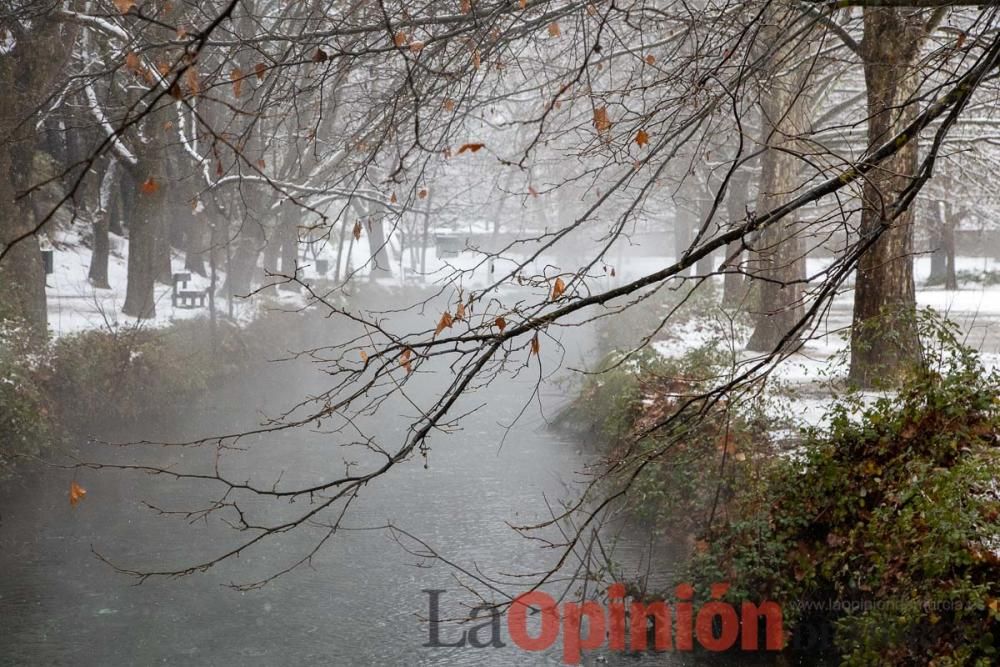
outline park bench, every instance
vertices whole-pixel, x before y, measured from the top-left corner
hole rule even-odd
[[[191,274],[186,272],[173,274],[172,304],[174,308],[189,309],[204,307],[207,290],[191,290],[187,289],[187,285],[191,278]]]

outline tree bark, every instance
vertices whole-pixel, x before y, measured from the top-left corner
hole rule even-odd
[[[680,206],[675,204],[674,243],[674,253],[675,261],[680,259],[687,251],[693,234],[692,233],[689,215],[686,210]],[[691,268],[678,272],[678,275],[684,276],[691,274]]]
[[[949,218],[946,222],[943,232],[943,241],[945,257],[945,278],[944,283],[947,290],[958,290],[956,265],[955,230],[957,220],[954,218]]]
[[[165,203],[165,185],[162,166],[158,159],[148,160],[136,170],[138,182],[145,183],[152,181],[157,186],[143,188],[136,196],[134,214],[129,223],[126,299],[122,310],[124,314],[142,319],[155,318],[155,283],[157,268],[157,241],[159,233],[159,218],[162,214]]]
[[[701,276],[707,276],[715,273],[715,257],[711,252],[700,259],[696,264],[696,275]],[[715,200],[710,197],[706,197],[701,200],[700,205],[701,214],[697,222],[697,226],[703,225],[711,212]],[[709,224],[704,239],[711,238],[718,231],[717,212],[715,217]]]
[[[743,273],[739,271],[744,258],[743,245],[742,241],[735,241],[727,245],[726,252],[726,263],[724,267],[723,305],[727,307],[737,306],[743,302],[746,296],[746,281]],[[742,169],[734,173],[730,181],[726,204],[727,216],[730,224],[736,224],[747,216],[747,204],[749,200],[749,190],[750,176],[746,169]]]
[[[299,242],[297,225],[294,216],[282,221],[279,231],[281,248],[280,252],[281,272],[285,275],[291,277],[297,275],[298,265]],[[300,287],[298,283],[292,282],[285,282],[278,288],[283,291],[299,291]]]
[[[198,216],[191,215],[184,235],[185,253],[185,270],[203,276],[207,276],[205,265],[205,241],[206,235]]]
[[[261,289],[261,293],[271,295],[276,294],[275,282],[281,279],[277,277],[281,272],[279,266],[279,261],[281,246],[280,229],[280,225],[274,225],[265,233],[262,263],[263,265],[263,281]]]
[[[88,276],[89,281],[92,286],[99,289],[109,289],[108,267],[110,247],[109,234],[109,212],[105,210],[98,210],[95,215],[92,225],[93,241]]]
[[[751,264],[751,271],[757,290],[757,299],[752,312],[755,327],[747,346],[750,351],[769,352],[776,349],[793,349],[801,343],[799,334],[789,335],[804,316],[801,278],[804,273],[804,260],[803,243],[798,233],[796,221],[789,216],[778,223],[767,228],[754,245],[754,257]],[[799,162],[793,155],[769,147],[763,156],[760,189],[757,206],[757,214],[764,214],[786,203],[793,195]],[[773,138],[788,148],[786,140],[776,133]],[[782,118],[792,118],[794,114],[790,112]]]
[[[47,327],[47,307],[44,266],[39,241],[36,235],[23,236],[31,233],[35,223],[31,207],[16,199],[17,188],[15,182],[18,174],[30,174],[31,152],[24,144],[11,141],[0,146],[0,249],[10,248],[7,255],[0,264],[0,319],[11,319],[27,325],[40,338],[44,337]]]
[[[112,159],[109,163],[103,175],[98,196],[98,205],[92,225],[93,233],[93,239],[91,259],[88,276],[90,284],[95,288],[106,289],[110,288],[108,277],[108,267],[110,248],[109,231],[111,210],[111,203],[115,189],[118,168],[117,161]]]
[[[955,207],[947,201],[934,202],[937,214],[937,220],[932,230],[931,249],[931,271],[928,280],[929,285],[942,285],[948,290],[958,290],[955,257],[955,232],[956,226],[962,216],[961,212],[955,211]]]
[[[47,333],[47,307],[44,266],[38,238],[32,234],[37,223],[32,207],[27,199],[18,200],[17,195],[31,186],[35,171],[38,139],[36,114],[64,67],[75,36],[69,28],[64,31],[60,23],[41,14],[32,19],[18,35],[13,47],[0,57],[0,138],[0,251],[8,252],[0,263],[0,318],[12,318],[25,323],[42,339]]]
[[[245,297],[251,292],[257,272],[258,260],[263,249],[264,240],[262,228],[258,222],[246,220],[237,234],[231,250],[231,260],[227,274],[225,289],[227,293],[237,297]]]
[[[755,327],[747,346],[752,351],[768,352],[779,349],[796,349],[802,341],[799,332],[793,332],[805,315],[802,278],[805,274],[804,245],[797,222],[793,216],[787,216],[778,223],[766,228],[754,244],[753,258],[749,265],[756,292],[752,313]],[[805,84],[803,73],[798,70],[779,74],[786,55],[782,49],[773,53],[767,70],[770,76],[767,94],[760,99],[762,144],[767,147],[762,159],[762,166],[756,210],[758,215],[765,214],[791,200],[803,178],[800,172],[805,163],[797,157],[799,146],[798,136],[807,129],[807,93],[802,90]],[[771,17],[763,33],[765,44],[777,42],[782,27],[778,17]]]
[[[392,273],[387,247],[387,241],[385,236],[383,218],[377,213],[368,218],[368,233],[372,267],[369,275],[371,279],[382,277],[391,277]]]
[[[947,264],[947,254],[944,245],[944,219],[943,215],[939,215],[937,221],[931,230],[930,246],[929,250],[930,256],[930,272],[927,282],[928,285],[942,285],[946,282]],[[936,206],[943,206],[943,203],[935,203]]]
[[[865,181],[860,234],[862,242],[875,236],[879,237],[861,258],[857,269],[851,345],[850,380],[860,387],[898,384],[922,357],[915,319],[915,292],[913,276],[913,209],[898,211],[894,207],[902,192],[910,185],[918,167],[917,141],[910,141],[892,157],[870,173]],[[864,38],[861,46],[867,89],[869,147],[879,145],[905,127],[915,116],[917,110],[912,98],[919,84],[912,67],[923,33],[920,14],[910,10],[880,7],[864,9]]]

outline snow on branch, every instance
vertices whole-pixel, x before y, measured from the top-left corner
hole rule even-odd
[[[105,115],[99,104],[96,93],[91,82],[88,82],[84,88],[89,110],[96,119],[107,134],[113,149],[116,153],[123,161],[132,166],[138,166],[138,160],[129,150],[121,140],[119,135]]]

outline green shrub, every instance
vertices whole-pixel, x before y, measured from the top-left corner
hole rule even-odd
[[[716,342],[711,342],[670,359],[647,347],[632,354],[615,352],[607,356],[585,382],[576,400],[562,412],[558,424],[571,424],[586,436],[605,444],[611,485],[630,484],[624,501],[627,514],[657,532],[685,539],[728,514],[734,488],[751,485],[755,461],[763,447],[769,446],[765,418],[755,402],[701,397],[727,377],[729,358]]]
[[[8,476],[18,458],[34,456],[53,436],[50,420],[51,405],[45,392],[38,379],[39,366],[44,357],[44,348],[28,330],[9,320],[0,320],[0,478]]]
[[[169,414],[191,402],[222,378],[238,369],[246,360],[238,329],[221,321],[217,345],[213,347],[207,321],[202,320],[181,321],[163,329],[124,328],[86,331],[59,339],[53,344],[48,364],[47,387],[59,409],[59,419],[68,427],[91,426],[97,423],[132,423],[151,414]]]
[[[942,325],[935,333],[940,344],[927,346],[930,364],[914,374],[898,394],[870,402],[853,393],[834,404],[828,428],[807,430],[803,458],[773,460],[766,474],[766,485],[741,493],[738,517],[705,537],[711,547],[691,563],[691,573],[705,581],[730,580],[732,597],[771,598],[784,604],[786,626],[816,620],[817,614],[834,623],[835,639],[844,665],[892,664],[997,665],[996,647],[1000,631],[1000,492],[996,483],[1000,476],[1000,376],[983,370],[974,353],[956,344],[950,328]],[[823,608],[828,600],[843,601],[838,610]]]

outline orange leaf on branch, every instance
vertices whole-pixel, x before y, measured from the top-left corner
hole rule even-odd
[[[600,134],[606,132],[610,129],[611,124],[606,106],[602,106],[594,109],[593,116],[593,122],[596,129]]]
[[[457,153],[459,155],[467,151],[469,151],[473,153],[477,152],[484,147],[484,143],[468,143],[461,145]]]
[[[130,51],[126,54],[125,65],[130,71],[138,73],[142,68],[141,62],[139,56],[135,53]]]
[[[126,14],[132,9],[136,6],[135,0],[113,0],[116,7],[121,14]]]
[[[635,139],[636,144],[640,147],[646,146],[649,142],[649,135],[645,130],[641,129],[637,133]]]
[[[495,320],[495,324],[498,329],[502,333],[506,326],[507,325],[505,320],[503,316],[498,316]]]
[[[442,315],[439,321],[435,330],[435,336],[440,334],[444,329],[452,327],[453,323],[453,319],[449,311],[445,311]]]
[[[532,339],[530,343],[531,354],[538,355],[540,348],[540,343],[537,332],[536,332]]]
[[[195,96],[199,94],[201,89],[200,80],[198,73],[194,66],[189,66],[185,73],[186,84],[188,88],[189,94]]]
[[[243,74],[240,68],[235,68],[231,70],[229,77],[232,83],[234,97],[239,98],[241,95],[243,78]]]
[[[551,300],[555,301],[565,292],[566,286],[564,282],[561,277],[557,277],[554,283],[551,296]]]
[[[395,46],[400,47],[404,46],[407,42],[407,37],[406,33],[402,31],[399,31],[394,34],[393,41]]]
[[[362,232],[362,227],[360,221],[356,221],[353,230],[353,235],[356,240],[360,240]]]
[[[410,348],[406,348],[400,356],[399,361],[400,366],[404,368],[407,373],[408,374],[412,372],[411,359],[412,355],[412,351]]]
[[[559,24],[556,22],[551,22],[548,27],[548,32],[549,36],[555,38],[561,36],[561,30]]]

